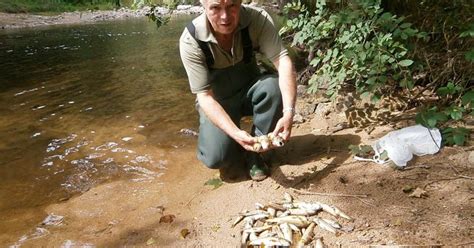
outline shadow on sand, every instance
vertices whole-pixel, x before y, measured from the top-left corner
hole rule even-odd
[[[351,155],[348,148],[349,144],[359,144],[360,140],[359,136],[350,134],[338,135],[319,135],[307,134],[305,135],[292,137],[292,139],[282,148],[276,151],[272,158],[273,164],[281,164],[278,166],[273,166],[271,177],[279,184],[285,187],[299,188],[309,181],[319,181],[327,176],[345,162]],[[281,166],[304,166],[310,166],[311,170],[295,176],[291,175],[286,175],[282,170]],[[326,166],[322,169],[315,166],[317,161],[322,161]]]

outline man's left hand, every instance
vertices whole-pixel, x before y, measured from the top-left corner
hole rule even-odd
[[[281,132],[281,137],[286,141],[284,142],[288,141],[291,135],[291,132],[293,120],[293,113],[287,112],[286,111],[280,119],[279,119],[273,132],[274,135],[279,135]]]

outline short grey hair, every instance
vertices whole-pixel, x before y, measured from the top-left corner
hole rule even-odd
[[[204,8],[205,6],[205,5],[207,2],[207,0],[199,0],[199,1]],[[244,2],[241,0],[233,0],[242,4]]]

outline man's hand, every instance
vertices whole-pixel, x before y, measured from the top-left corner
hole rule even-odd
[[[231,137],[245,149],[245,150],[250,151],[254,151],[254,144],[256,143],[257,139],[254,137],[253,137],[247,132],[243,130],[238,130],[240,131],[235,132]]]
[[[291,132],[293,120],[293,113],[289,112],[285,112],[283,115],[283,117],[279,119],[273,132],[274,135],[279,135],[281,132],[281,137],[286,141],[284,142],[288,141],[291,135]]]
[[[251,151],[255,151],[254,145],[257,141],[257,138],[253,137],[247,132],[241,129],[235,125],[228,114],[224,110],[220,104],[215,100],[212,90],[211,90],[196,94],[200,107],[211,121],[211,122],[222,130],[239,144],[246,150]],[[259,150],[259,152],[263,152],[267,150]]]

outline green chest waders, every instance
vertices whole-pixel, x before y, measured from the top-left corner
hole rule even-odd
[[[212,69],[213,58],[209,58],[210,54],[209,47],[201,41],[200,47],[206,55],[210,76],[210,82],[215,98],[238,127],[240,127],[240,121],[243,116],[253,116],[253,127],[255,135],[259,135],[266,134],[274,129],[276,123],[281,116],[282,101],[278,83],[278,79],[276,75],[262,75],[256,63],[255,57],[252,50],[247,48],[252,46],[247,30],[242,30],[244,50],[244,59],[240,62],[232,66],[221,69]],[[218,168],[243,165],[243,155],[244,149],[236,142],[220,129],[211,122],[200,108],[198,108],[200,119],[199,135],[197,153],[198,159],[202,161],[206,166],[213,169]],[[190,32],[193,36],[195,32]]]

